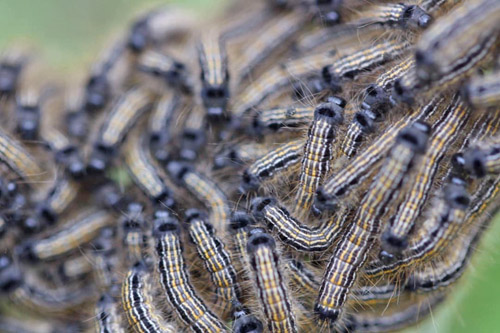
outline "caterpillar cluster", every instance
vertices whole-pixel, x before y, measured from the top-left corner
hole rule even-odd
[[[189,14],[171,7],[159,7],[139,17],[101,56],[82,83],[61,83],[45,74],[30,52],[12,47],[0,57],[0,99],[3,122],[0,131],[0,233],[2,254],[0,258],[1,332],[223,332],[395,331],[417,323],[444,301],[466,269],[474,250],[499,206],[500,158],[500,1],[493,0],[374,2],[354,1],[272,0],[264,1],[236,1],[216,20],[200,23]]]

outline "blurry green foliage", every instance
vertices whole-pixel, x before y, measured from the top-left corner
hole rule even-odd
[[[129,0],[44,0],[40,1],[26,0],[1,0],[0,5],[0,48],[4,48],[14,42],[20,40],[34,46],[41,51],[45,62],[49,63],[55,70],[67,73],[88,65],[95,58],[99,51],[111,37],[126,28],[138,11],[167,3],[174,2],[204,14],[213,13],[224,0],[186,0],[170,1],[148,0],[139,1]],[[500,326],[500,249],[500,219],[497,217],[480,246],[469,270],[459,283],[459,288],[454,289],[448,302],[434,312],[431,318],[408,332],[500,332]],[[114,176],[126,184],[129,180],[121,170],[115,170]]]
[[[21,41],[34,46],[36,50],[41,51],[45,61],[49,63],[56,69],[60,71],[70,71],[82,63],[88,63],[93,60],[114,35],[116,36],[126,28],[137,14],[162,5],[174,3],[193,10],[211,13],[218,8],[217,4],[223,1],[197,0],[177,1],[143,0],[44,0],[40,1],[24,0],[1,0],[0,5],[0,46],[4,47]]]

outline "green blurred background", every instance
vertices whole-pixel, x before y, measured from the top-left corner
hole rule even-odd
[[[134,1],[130,0],[0,0],[0,50],[18,40],[33,45],[44,61],[56,72],[65,75],[69,73],[85,71],[111,37],[119,33],[126,27],[137,12],[167,2],[155,0]],[[430,319],[409,332],[500,332],[500,247],[500,222],[498,216],[482,243],[467,273],[459,282],[459,288],[454,289],[451,296],[444,306],[439,307]],[[224,2],[223,0],[179,0],[169,2],[178,4],[199,13],[203,13],[204,18],[216,12]]]

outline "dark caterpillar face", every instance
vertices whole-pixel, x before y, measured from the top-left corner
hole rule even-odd
[[[105,76],[105,72],[101,75],[91,76],[88,82],[86,87],[85,104],[84,104],[87,109],[91,111],[98,110],[102,109],[108,102],[111,96],[110,87],[108,80]]]
[[[209,118],[220,119],[224,117],[225,113],[226,106],[228,102],[229,96],[229,90],[227,85],[215,86],[211,86],[207,85],[202,88],[201,96]]]
[[[22,65],[8,64],[0,64],[0,94],[5,95],[9,95],[15,92],[18,82],[19,75],[22,69]]]

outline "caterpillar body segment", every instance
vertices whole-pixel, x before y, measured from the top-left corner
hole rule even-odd
[[[367,260],[367,253],[373,245],[372,240],[379,233],[380,225],[378,219],[394,192],[399,188],[417,156],[425,151],[430,128],[426,123],[417,122],[398,133],[398,138],[376,179],[361,202],[353,221],[348,227],[345,235],[336,246],[325,272],[315,307],[315,312],[321,320],[326,320],[332,323],[338,319],[351,288],[355,281],[360,267]]]

